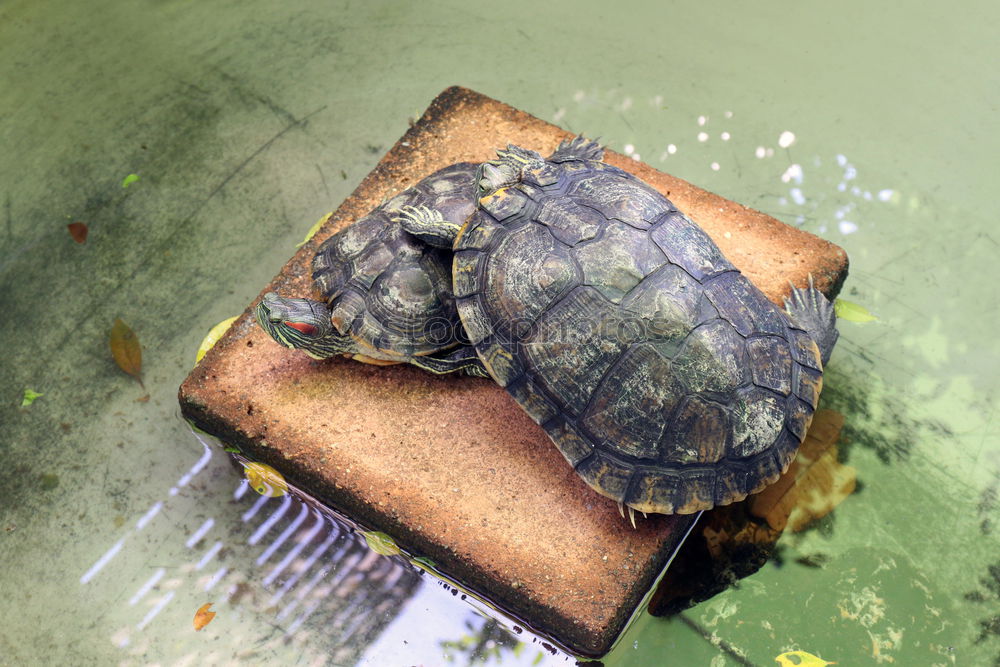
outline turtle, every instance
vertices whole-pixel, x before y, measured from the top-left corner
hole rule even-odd
[[[254,311],[259,325],[278,343],[320,359],[340,355],[377,366],[408,363],[435,374],[459,372],[475,376],[488,376],[472,347],[467,344],[451,291],[451,242],[460,226],[447,220],[465,221],[476,210],[479,163],[461,162],[440,169],[379,206],[352,225],[322,242],[311,263],[315,298],[282,297],[273,292],[265,293]],[[595,144],[579,138],[562,142],[548,159],[557,160],[592,157],[601,149]],[[419,226],[423,219],[434,221],[429,225]]]
[[[426,243],[406,232],[394,219],[398,212],[428,207],[451,219],[466,219],[476,207],[476,163],[460,162],[436,171],[379,206],[347,228],[329,237],[320,245],[312,261],[313,298],[284,297],[272,292],[265,293],[255,309],[257,322],[276,342],[319,359],[340,355],[374,365],[409,363],[435,373],[453,372],[466,369],[473,374],[481,373],[476,365],[465,362],[476,357],[467,344],[451,291],[451,252]]]
[[[738,501],[776,481],[789,464],[805,435],[818,401],[824,368],[838,336],[833,306],[813,284],[792,290],[782,311],[729,262],[708,235],[658,191],[631,174],[602,161],[600,148],[593,145],[543,159],[537,152],[510,145],[478,170],[478,209],[462,224],[431,208],[405,212],[400,223],[416,236],[453,251],[453,291],[465,333],[483,369],[542,427],[574,470],[594,490],[628,508],[634,526],[634,513],[687,514]]]

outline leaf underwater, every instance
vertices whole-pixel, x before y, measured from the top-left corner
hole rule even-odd
[[[806,651],[797,650],[783,653],[775,657],[775,661],[782,667],[823,667],[837,663],[826,661]]]
[[[248,462],[244,464],[244,474],[252,489],[260,495],[270,497],[279,497],[286,494],[288,490],[288,485],[281,473],[269,465],[252,462]]]
[[[835,313],[838,318],[857,323],[864,323],[879,319],[864,307],[858,304],[840,298],[836,298],[834,302]]]
[[[324,223],[328,221],[333,214],[331,211],[322,217],[309,229],[302,242],[296,245],[296,249],[309,242],[313,236],[317,233]]]
[[[196,353],[196,365],[204,356],[225,333],[236,320],[239,316],[233,316],[222,321],[212,327],[201,343]]]
[[[213,603],[207,603],[198,609],[194,617],[193,623],[195,631],[200,631],[214,619],[216,613],[209,610]]]
[[[384,556],[391,556],[398,555],[402,552],[391,536],[383,532],[373,531],[359,531],[363,536],[366,541],[368,547],[373,551]]]
[[[140,343],[137,336],[133,330],[118,317],[114,323],[109,338],[109,343],[113,358],[121,370],[132,376],[145,388],[141,378],[142,360],[142,352]]]
[[[21,407],[28,407],[37,399],[45,394],[37,392],[29,388],[25,388],[21,404]]]
[[[76,243],[81,244],[85,243],[89,230],[88,226],[82,222],[74,222],[67,225],[67,228],[71,237]]]
[[[800,531],[814,521],[827,515],[853,492],[856,486],[856,470],[837,461],[837,443],[845,416],[831,410],[818,410],[815,415],[804,442],[789,468],[778,481],[753,497],[750,507],[750,514],[765,519],[771,528],[780,531],[788,527],[794,532]]]

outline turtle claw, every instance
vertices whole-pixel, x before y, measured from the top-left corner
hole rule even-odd
[[[460,226],[444,219],[441,211],[421,205],[417,206],[407,205],[389,212],[391,221],[401,225],[406,232],[435,247],[450,249],[459,230]]]
[[[636,529],[635,516],[635,509],[630,506],[628,509],[630,521],[633,528],[634,529]]]
[[[619,513],[624,520],[625,517],[624,510],[624,506],[622,502],[619,501],[618,504]]]

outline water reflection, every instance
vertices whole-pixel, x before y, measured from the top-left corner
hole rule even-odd
[[[181,491],[196,491],[213,456],[230,456],[200,435],[202,455],[79,576],[80,587],[122,590],[101,626],[114,628],[109,640],[122,651],[123,664],[175,660],[186,663],[270,660],[333,665],[380,664],[470,664],[496,660],[508,664],[570,664],[573,660],[519,626],[483,614],[488,611],[450,583],[434,578],[402,557],[377,554],[355,526],[280,479],[276,488],[260,481],[260,466],[235,455],[231,459],[239,472],[229,502],[215,508],[199,506],[204,515],[195,515]],[[150,550],[152,525],[165,520],[176,524],[168,533],[174,545]],[[201,629],[195,613],[208,605],[214,614]]]
[[[716,595],[756,572],[769,560],[779,566],[783,564],[788,545],[778,543],[785,532],[793,536],[816,527],[832,525],[833,510],[855,492],[857,470],[839,462],[838,444],[844,424],[844,415],[822,408],[817,411],[806,437],[791,465],[776,483],[740,502],[715,508],[705,513],[681,549],[650,602],[650,612],[657,616],[672,615]],[[798,564],[808,567],[822,567],[829,559],[824,553],[795,558]]]

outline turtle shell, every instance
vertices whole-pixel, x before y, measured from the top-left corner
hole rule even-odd
[[[624,171],[599,161],[579,160],[560,163],[540,162],[523,170],[520,182],[485,196],[456,239],[453,272],[458,309],[470,340],[488,371],[546,431],[569,462],[593,489],[635,509],[663,513],[688,513],[739,500],[773,482],[787,468],[811,421],[822,382],[818,346],[728,262],[711,239],[659,192]]]
[[[396,210],[406,206],[424,206],[439,210],[447,219],[464,221],[474,211],[476,202],[475,177],[477,164],[458,163],[437,171],[384,203],[346,229],[328,238],[319,248],[312,262],[314,288],[330,308],[332,324],[343,334],[351,334],[363,354],[375,359],[394,359],[426,355],[452,346],[464,338],[451,290],[451,252],[431,247],[407,233],[393,218]]]

